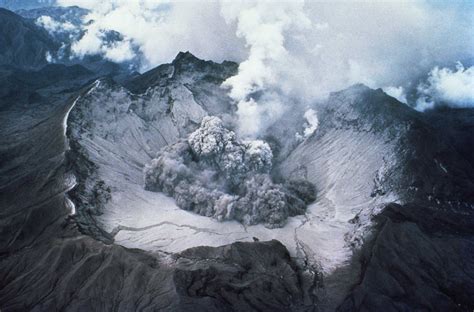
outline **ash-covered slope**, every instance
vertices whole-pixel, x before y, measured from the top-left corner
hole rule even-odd
[[[360,85],[332,94],[327,102],[315,105],[320,123],[315,133],[302,141],[272,142],[272,146],[285,146],[285,152],[279,155],[277,170],[282,178],[305,178],[317,185],[318,197],[302,216],[291,217],[283,228],[269,229],[261,225],[246,226],[234,221],[219,222],[178,208],[173,199],[161,194],[144,190],[143,168],[162,147],[173,144],[196,129],[204,116],[219,116],[227,127],[233,128],[234,107],[220,83],[237,71],[237,64],[228,62],[220,64],[200,60],[188,53],[180,53],[174,61],[133,79],[123,87],[109,78],[98,79],[79,92],[64,90],[54,93],[50,106],[10,107],[1,115],[1,191],[0,308],[7,311],[26,310],[93,310],[236,311],[345,311],[414,310],[472,310],[473,269],[472,170],[461,143],[453,142],[436,126],[450,124],[439,116],[438,122],[409,108],[383,93]],[[293,137],[304,118],[285,125],[288,137],[278,137],[280,132],[271,133],[276,141]],[[457,118],[456,134],[462,132],[462,118]],[[76,176],[77,186],[71,191],[74,181],[70,172]]]
[[[78,231],[75,221],[70,216],[74,209],[74,204],[65,194],[77,182],[67,169],[65,156],[68,141],[65,136],[65,120],[78,94],[85,96],[89,88],[78,93],[62,90],[61,94],[53,97],[48,105],[10,106],[0,114],[0,272],[0,310],[5,311],[111,311],[242,311],[257,310],[288,311],[311,310],[311,301],[305,302],[303,284],[300,274],[284,246],[277,241],[241,243],[215,248],[198,248],[167,256],[114,245],[106,245]]]
[[[85,228],[90,228],[91,215],[103,214],[103,218],[118,216],[116,221],[108,223],[107,231],[111,233],[121,219],[120,211],[125,212],[131,220],[135,219],[130,204],[139,207],[152,204],[143,197],[143,168],[162,147],[173,143],[196,128],[203,117],[209,114],[225,117],[229,109],[230,102],[225,92],[216,81],[221,83],[225,78],[225,72],[229,75],[235,72],[236,64],[227,62],[221,65],[202,61],[187,53],[180,53],[172,64],[162,66],[133,80],[128,84],[135,86],[132,90],[139,86],[147,92],[136,94],[108,79],[97,80],[88,92],[78,98],[71,114],[68,128],[72,151],[70,155],[72,165],[80,178],[79,187],[71,194],[76,200],[78,216]],[[156,196],[155,203],[161,205],[170,201]],[[111,214],[105,213],[104,207],[108,201],[107,211]],[[202,64],[212,64],[204,70]],[[109,196],[114,190],[117,195]],[[191,70],[183,71],[186,66]],[[92,228],[88,231],[96,231]]]
[[[346,90],[331,94],[327,102],[317,106],[320,123],[317,132],[298,146],[282,164],[281,169],[289,175],[303,175],[318,186],[318,190],[327,195],[327,200],[336,205],[346,203],[359,204],[379,198],[390,197],[390,200],[404,203],[414,201],[450,205],[454,209],[467,207],[474,202],[473,187],[474,172],[469,163],[450,142],[447,136],[431,125],[430,118],[403,105],[380,90],[372,90],[360,84]],[[336,213],[343,216],[347,211],[340,211]]]
[[[72,147],[71,162],[79,178],[79,186],[70,194],[77,207],[77,218],[82,230],[108,242],[114,241],[125,246],[166,253],[180,252],[187,248],[204,245],[217,246],[238,241],[251,241],[254,236],[261,240],[278,239],[285,245],[304,271],[321,281],[315,272],[321,272],[325,287],[317,289],[321,309],[334,310],[365,271],[359,260],[359,249],[368,248],[372,233],[378,233],[377,223],[372,220],[390,203],[428,205],[455,212],[468,212],[472,203],[472,169],[445,137],[436,131],[425,116],[398,102],[381,91],[358,85],[331,95],[328,100],[315,106],[320,123],[316,132],[292,148],[285,138],[272,138],[287,149],[279,158],[278,170],[282,178],[307,179],[316,185],[319,197],[303,216],[292,217],[282,229],[267,229],[260,225],[245,227],[235,222],[220,222],[180,210],[171,199],[162,194],[143,191],[142,168],[162,147],[176,142],[194,130],[205,115],[218,115],[231,127],[234,119],[232,103],[219,85],[237,69],[234,63],[217,64],[200,60],[188,53],[180,53],[173,63],[163,65],[127,83],[128,90],[108,80],[98,80],[89,91],[78,99],[69,119],[69,135]],[[300,130],[295,126],[285,132],[295,132]]]
[[[452,144],[442,129],[436,128],[427,116],[413,110],[378,90],[372,90],[359,84],[343,91],[331,94],[327,102],[316,107],[320,123],[317,132],[298,146],[280,166],[286,175],[305,177],[316,185],[318,192],[318,201],[309,210],[309,223],[318,224],[319,228],[317,235],[301,230],[301,240],[307,244],[311,240],[317,240],[321,253],[333,262],[336,268],[325,280],[327,288],[341,289],[341,284],[354,278],[354,272],[360,269],[359,286],[352,291],[342,310],[377,310],[391,306],[409,308],[422,301],[422,296],[432,296],[435,301],[436,294],[445,292],[444,306],[455,307],[457,303],[455,296],[460,295],[463,285],[471,285],[468,275],[450,291],[446,293],[449,277],[434,287],[435,279],[429,282],[431,286],[423,286],[416,272],[422,275],[436,266],[445,277],[456,273],[439,265],[439,260],[425,250],[443,250],[445,244],[459,239],[460,249],[469,250],[472,234],[461,226],[457,238],[438,239],[434,233],[451,233],[452,229],[444,231],[445,223],[451,223],[465,215],[472,217],[474,170]],[[349,264],[341,251],[353,252],[353,246],[362,246],[362,259],[357,261],[357,252]],[[417,280],[416,287],[426,287],[426,292],[414,292],[404,278]],[[462,256],[452,258],[453,263],[463,263],[466,251],[460,251]],[[438,256],[449,262],[451,251],[445,250]],[[441,215],[440,217],[421,220],[424,213]],[[385,212],[384,208],[390,201],[408,206],[391,206]],[[469,261],[460,266],[467,271],[473,270]],[[415,265],[411,257],[418,257],[420,262]],[[396,293],[400,296],[397,300],[389,297]],[[437,310],[432,305],[424,308]],[[423,231],[429,226],[428,234]],[[419,212],[409,212],[416,208]],[[438,226],[440,231],[432,230]]]
[[[474,109],[442,109],[421,114],[419,123],[413,124],[398,150],[407,164],[404,168],[401,181],[409,185],[404,201],[410,203],[403,205],[389,205],[375,220],[377,224],[370,241],[362,247],[362,273],[358,282],[339,309],[341,311],[372,311],[384,309],[390,311],[410,310],[451,311],[468,311],[474,308],[472,287],[474,280],[474,236],[472,230],[474,224],[473,203],[473,173],[472,160],[474,155],[471,150],[473,118]],[[403,183],[398,183],[399,190],[403,193]]]

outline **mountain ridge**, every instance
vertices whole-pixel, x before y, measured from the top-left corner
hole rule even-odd
[[[298,142],[279,164],[282,176],[304,176],[317,185],[318,199],[305,216],[291,218],[285,228],[269,230],[260,226],[244,227],[231,221],[223,223],[179,209],[169,197],[143,190],[143,166],[157,151],[183,137],[196,128],[204,116],[219,116],[231,126],[236,106],[221,87],[222,80],[235,73],[238,64],[227,62],[219,64],[200,60],[184,52],[171,63],[160,66],[134,79],[134,93],[109,76],[80,82],[72,88],[69,81],[46,94],[50,104],[6,108],[0,117],[2,173],[0,184],[2,206],[0,252],[0,305],[4,310],[43,309],[98,310],[116,308],[120,310],[159,309],[166,311],[224,311],[229,310],[338,311],[393,309],[468,309],[474,306],[470,292],[462,293],[473,282],[465,272],[472,272],[472,212],[469,206],[448,204],[453,197],[470,205],[471,169],[465,164],[470,150],[459,150],[459,143],[448,146],[441,128],[450,124],[446,121],[429,122],[435,117],[419,113],[383,93],[360,85],[335,93],[324,103],[313,103],[320,122],[314,134]],[[295,108],[295,126],[288,126],[286,139],[294,137],[305,120]],[[463,133],[462,118],[456,117],[456,134]],[[45,71],[60,68],[68,74],[69,66],[53,65]],[[77,66],[78,74],[90,79],[89,72]],[[414,287],[405,277],[413,275]],[[467,215],[459,227],[456,220]],[[437,307],[423,298],[441,303]],[[428,199],[430,192],[440,196]],[[425,185],[416,184],[419,177]]]

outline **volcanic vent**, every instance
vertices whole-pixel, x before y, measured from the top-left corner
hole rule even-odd
[[[217,117],[204,117],[198,130],[191,133],[187,139],[183,139],[172,145],[163,148],[145,169],[145,189],[153,191],[160,191],[175,198],[178,206],[183,209],[192,211],[205,216],[213,217],[219,220],[237,220],[247,225],[262,223],[269,228],[282,227],[289,216],[304,214],[308,204],[316,199],[314,185],[305,180],[293,180],[277,183],[271,175],[273,153],[268,144],[261,140],[239,141],[234,132],[225,128],[222,121]]]

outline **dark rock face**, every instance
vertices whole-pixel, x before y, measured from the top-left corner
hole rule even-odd
[[[279,241],[268,241],[270,242],[247,243],[235,243],[231,245],[218,248],[200,247],[189,249],[177,255],[177,263],[179,267],[174,274],[174,278],[178,291],[183,297],[183,305],[190,308],[191,302],[201,309],[212,311],[251,311],[255,310],[270,311],[282,311],[303,310],[304,306],[298,306],[302,301],[303,294],[300,285],[298,272],[285,247]],[[262,275],[272,276],[272,279],[261,279]]]
[[[59,47],[49,35],[46,31],[36,26],[33,22],[26,20],[12,12],[0,7],[0,65],[8,65],[26,69],[35,69],[47,64],[46,55],[47,52],[55,51]]]
[[[0,67],[0,110],[5,109],[11,105],[15,106],[36,104],[41,103],[48,105],[55,93],[58,93],[65,89],[72,89],[77,88],[97,76],[96,74],[79,65],[68,66],[60,64],[48,64],[38,70],[33,71],[29,71],[13,68],[9,66]]]
[[[449,210],[441,210],[436,208],[416,205],[401,205],[391,204],[377,218],[378,226],[372,241],[364,246],[362,260],[363,270],[361,278],[343,304],[339,307],[338,311],[402,311],[415,310],[438,311],[471,311],[474,307],[474,290],[472,286],[474,282],[474,218],[472,214],[454,213]]]
[[[440,136],[444,135],[448,137],[449,144],[455,148],[464,159],[466,161],[474,168],[474,136],[470,135],[474,132],[474,108],[459,108],[457,109],[443,108],[427,111],[425,114],[430,123]]]

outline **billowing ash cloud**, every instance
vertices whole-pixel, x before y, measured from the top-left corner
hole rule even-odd
[[[463,63],[457,62],[455,71],[449,68],[440,68],[436,67],[430,72],[426,81],[418,85],[417,90],[419,97],[416,103],[416,108],[421,111],[432,108],[437,105],[447,105],[453,107],[474,107],[474,67],[465,68],[462,64]]]
[[[238,103],[239,135],[255,137],[290,107],[301,103],[306,106],[315,100],[326,97],[330,92],[339,90],[356,83],[363,83],[373,88],[382,88],[400,100],[415,105],[407,95],[416,91],[420,78],[426,76],[433,68],[450,66],[456,62],[472,59],[474,49],[474,21],[472,17],[474,6],[468,2],[434,2],[424,1],[384,2],[372,1],[365,2],[331,1],[324,2],[228,1],[205,2],[195,1],[176,2],[151,0],[58,0],[59,4],[84,6],[92,11],[84,20],[85,35],[73,45],[73,51],[78,55],[101,53],[111,60],[120,61],[138,57],[143,70],[171,61],[179,51],[189,51],[201,58],[221,61],[226,59],[241,62],[238,75],[225,82],[233,99]],[[113,45],[104,45],[104,32],[112,30],[121,33],[124,40]],[[428,87],[426,92],[437,91]]]
[[[289,181],[283,184],[273,182],[270,172],[272,167],[272,152],[268,144],[262,141],[238,141],[235,133],[226,129],[218,117],[205,117],[197,130],[189,135],[188,139],[163,148],[145,169],[145,189],[153,191],[160,191],[173,197],[180,208],[193,211],[199,214],[223,220],[237,220],[248,225],[261,223],[270,228],[283,226],[289,216],[304,214],[307,204],[316,199],[314,186],[308,181]]]

